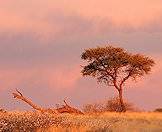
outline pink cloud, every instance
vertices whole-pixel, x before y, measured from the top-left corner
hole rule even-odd
[[[37,68],[38,67],[26,68],[18,68],[14,69],[4,68],[0,72],[0,80],[1,90],[16,88],[22,87],[23,90],[23,87],[29,87],[31,88],[37,86],[45,86],[51,89],[55,89],[60,90],[69,88],[73,88],[76,84],[78,79],[80,79],[80,66],[74,66],[76,65],[67,67],[65,66],[56,66],[52,67],[52,68],[46,65],[46,67],[41,67],[41,66]]]
[[[30,0],[24,1],[4,0],[0,0],[0,35],[1,47],[0,58],[1,62],[0,71],[0,85],[3,90],[17,87],[19,88],[26,89],[33,94],[33,88],[36,87],[46,90],[46,87],[50,89],[48,95],[54,89],[60,90],[60,95],[55,94],[58,97],[64,93],[68,94],[64,91],[71,89],[76,92],[74,94],[69,96],[80,95],[84,99],[85,90],[87,90],[87,100],[93,88],[99,86],[90,81],[85,82],[81,79],[80,70],[80,66],[76,64],[81,61],[79,56],[83,49],[89,47],[94,47],[99,44],[108,40],[118,44],[115,46],[120,46],[128,49],[134,51],[138,50],[144,52],[160,52],[161,44],[161,31],[158,35],[157,31],[162,29],[161,19],[162,13],[162,0],[138,0],[134,1],[126,0],[119,2],[119,0],[101,0],[103,1],[95,0],[91,1],[83,0],[63,0],[59,1],[45,0]],[[151,98],[152,88],[156,87],[157,91],[161,91],[162,59],[161,55],[155,55],[156,63],[157,63],[153,69],[152,74],[144,77],[136,83],[130,82],[129,86],[141,89],[141,91],[148,89]],[[106,90],[102,92],[96,88],[95,93],[95,99],[98,95],[102,98]],[[152,32],[151,33],[143,32],[145,28],[155,28],[156,33]],[[132,33],[123,32],[131,29]],[[79,81],[83,82],[80,85]],[[89,87],[92,89],[88,91]]]
[[[48,17],[50,17],[50,14],[58,14],[58,17],[63,16],[68,17],[77,15],[82,17],[96,21],[107,19],[112,22],[115,26],[119,27],[127,24],[136,27],[140,27],[153,22],[151,21],[159,21],[159,17],[161,17],[162,13],[162,1],[158,0],[154,1],[155,0],[135,0],[137,1],[123,0],[121,3],[117,0],[112,1],[110,0],[103,0],[102,2],[97,0],[89,1],[81,0],[77,1],[73,0],[67,1],[64,0],[60,1],[56,1],[46,0],[48,1],[39,0],[31,1],[33,0],[25,1],[21,1],[17,2],[10,0],[5,1],[1,1],[0,10],[0,28],[12,29],[17,31],[18,29],[25,30],[23,29],[34,31],[38,33],[43,32],[50,34],[52,30],[54,32],[58,33],[63,25],[56,22],[58,18],[54,18],[53,23],[48,22]]]
[[[70,67],[72,66],[67,67],[63,66],[64,67],[58,67],[53,70],[47,70],[47,75],[48,81],[47,79],[48,87],[53,88],[59,89],[60,88],[74,88],[74,87],[79,79],[81,78],[80,71],[80,67],[78,66],[74,66]]]

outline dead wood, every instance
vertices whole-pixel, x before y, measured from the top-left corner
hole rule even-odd
[[[43,108],[34,104],[32,101],[25,97],[24,97],[22,93],[16,89],[16,92],[12,93],[14,98],[21,100],[25,102],[29,105],[34,109],[41,112],[45,112],[54,114],[65,113],[71,113],[78,114],[82,114],[84,113],[79,110],[68,105],[66,101],[64,100],[65,105],[64,105],[61,107],[59,107],[55,109],[50,108],[46,109],[48,108]]]
[[[12,93],[14,98],[21,100],[25,102],[35,109],[36,110],[40,111],[44,111],[44,109],[36,105],[30,100],[22,95],[22,93],[16,89],[16,92],[18,93]]]
[[[3,109],[0,109],[0,113],[7,113],[7,111]]]
[[[41,112],[46,112],[55,114],[58,112],[54,109],[46,109],[36,105],[30,100],[28,98],[24,97],[22,93],[16,89],[16,92],[18,93],[13,92],[15,93],[12,93],[14,98],[21,100],[25,102],[29,105],[34,109]]]
[[[73,113],[78,114],[82,114],[84,113],[79,110],[68,105],[66,101],[64,100],[65,105],[62,106],[62,107],[55,109],[59,112],[57,113]]]

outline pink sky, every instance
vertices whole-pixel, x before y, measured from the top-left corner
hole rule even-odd
[[[135,104],[143,109],[153,109],[157,107],[162,107],[162,84],[161,80],[162,76],[162,8],[162,0],[135,0],[137,1],[124,0],[120,2],[117,0],[109,1],[111,0],[89,0],[88,2],[85,0],[45,0],[31,0],[25,1],[5,0],[0,0],[0,63],[1,61],[0,70],[0,94],[1,98],[0,102],[0,106],[10,109],[21,109],[24,107],[27,109],[22,103],[18,103],[11,98],[11,93],[15,88],[19,88],[27,96],[32,98],[35,102],[44,106],[53,105],[54,107],[56,103],[61,102],[66,96],[70,102],[77,106],[80,106],[86,103],[105,99],[113,96],[115,92],[113,88],[107,88],[102,85],[98,85],[94,79],[87,78],[83,78],[80,73],[82,62],[80,55],[85,48],[94,47],[108,43],[110,43],[114,46],[122,47],[131,52],[139,53],[143,53],[150,56],[155,59],[156,65],[153,69],[150,75],[145,77],[137,83],[130,83],[129,88],[126,88],[125,97]]]

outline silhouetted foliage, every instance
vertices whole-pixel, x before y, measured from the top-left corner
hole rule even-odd
[[[117,97],[114,97],[114,98],[107,100],[105,106],[105,111],[115,112],[119,112],[121,108],[120,101],[118,100],[121,100]],[[133,103],[127,102],[129,101],[124,101],[124,103],[126,111],[135,111],[138,109],[134,107]]]
[[[122,48],[116,48],[111,46],[108,46],[104,47],[99,47],[95,48],[87,49],[82,53],[81,57],[82,59],[87,61],[88,63],[87,65],[83,67],[82,71],[81,71],[83,76],[89,76],[96,77],[98,81],[99,82],[103,82],[107,85],[110,86],[114,86],[118,91],[119,95],[119,99],[121,107],[122,108],[118,111],[126,111],[126,109],[123,100],[123,86],[128,79],[132,79],[135,80],[139,77],[141,77],[147,74],[151,71],[151,67],[154,65],[154,61],[150,58],[140,54],[132,54],[126,51]]]
[[[91,104],[85,104],[83,107],[83,111],[86,113],[97,113],[104,112],[105,108],[103,104],[101,103],[95,103]]]
[[[162,112],[162,108],[158,108],[153,111],[155,112]]]
[[[8,112],[6,110],[2,109],[0,109],[0,112],[4,113]]]
[[[119,100],[119,98],[118,97],[114,97],[114,98],[109,99],[103,102],[99,103],[85,104],[83,107],[83,111],[86,113],[94,113],[109,112],[119,112],[121,106]],[[133,104],[127,101],[124,101],[124,104],[127,111],[139,111]]]

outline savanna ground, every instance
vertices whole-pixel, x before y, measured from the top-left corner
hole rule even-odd
[[[76,115],[68,114],[59,114],[59,115],[44,113],[28,111],[24,112],[12,111],[10,112],[5,112],[7,113],[1,112],[0,115],[0,131],[5,132],[38,132],[71,132],[162,132],[162,113],[150,112],[132,112],[120,113],[110,112],[95,114]]]

